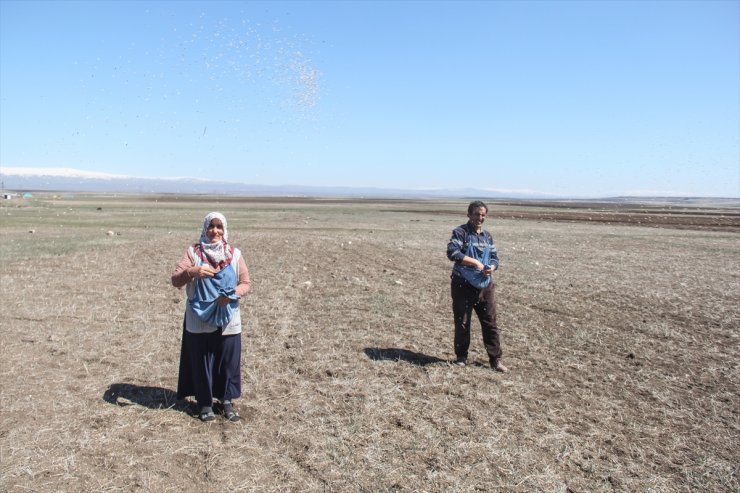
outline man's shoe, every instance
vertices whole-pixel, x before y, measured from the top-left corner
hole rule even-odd
[[[455,361],[454,363],[455,365],[463,367],[467,365],[467,358],[462,357],[458,357]]]
[[[509,371],[508,368],[499,361],[491,361],[491,366],[494,371],[497,371],[502,373],[506,373]]]

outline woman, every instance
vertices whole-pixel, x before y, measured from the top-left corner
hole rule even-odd
[[[240,361],[241,349],[241,321],[239,309],[239,299],[247,294],[250,288],[249,272],[240,251],[228,243],[227,219],[219,212],[211,212],[205,217],[199,242],[190,246],[179,262],[171,280],[173,285],[178,288],[186,286],[187,299],[185,312],[177,394],[178,399],[195,396],[198,406],[198,417],[203,421],[211,421],[215,419],[213,407],[215,398],[220,404],[224,417],[231,422],[241,419],[231,401],[241,395]]]

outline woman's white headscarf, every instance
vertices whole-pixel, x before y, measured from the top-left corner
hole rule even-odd
[[[202,251],[207,257],[212,264],[216,265],[230,260],[232,256],[230,248],[227,248],[228,240],[228,235],[227,222],[225,216],[218,212],[211,212],[205,216],[202,230],[200,238],[200,244]],[[218,243],[211,243],[207,235],[207,231],[210,224],[213,219],[220,219],[223,225],[224,232],[222,241]]]

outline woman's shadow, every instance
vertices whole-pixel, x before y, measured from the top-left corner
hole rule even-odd
[[[444,363],[449,363],[449,361],[432,356],[404,349],[396,348],[365,348],[364,352],[370,359],[378,361],[388,360],[391,361],[404,361],[419,366],[426,366],[431,364]]]
[[[104,393],[103,398],[106,402],[123,407],[131,405],[139,405],[151,409],[165,409],[188,413],[190,410],[190,405],[184,401],[178,401],[176,397],[176,392],[165,388],[149,386],[141,386],[132,384],[120,383],[113,383]]]

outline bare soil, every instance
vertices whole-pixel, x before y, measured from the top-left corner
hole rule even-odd
[[[503,262],[496,279],[506,375],[490,371],[476,320],[468,368],[454,367],[446,244],[452,229],[465,221],[465,201],[382,201],[78,196],[71,200],[41,195],[32,200],[0,202],[0,491],[273,491],[730,492],[739,490],[740,439],[740,232],[737,206],[702,204],[571,204],[492,202],[489,223]],[[253,279],[253,291],[242,303],[243,332],[241,421],[202,423],[190,415],[190,403],[175,401],[184,294],[169,284],[170,273],[187,246],[197,239],[203,216],[213,209],[226,213],[232,242],[243,251]]]

